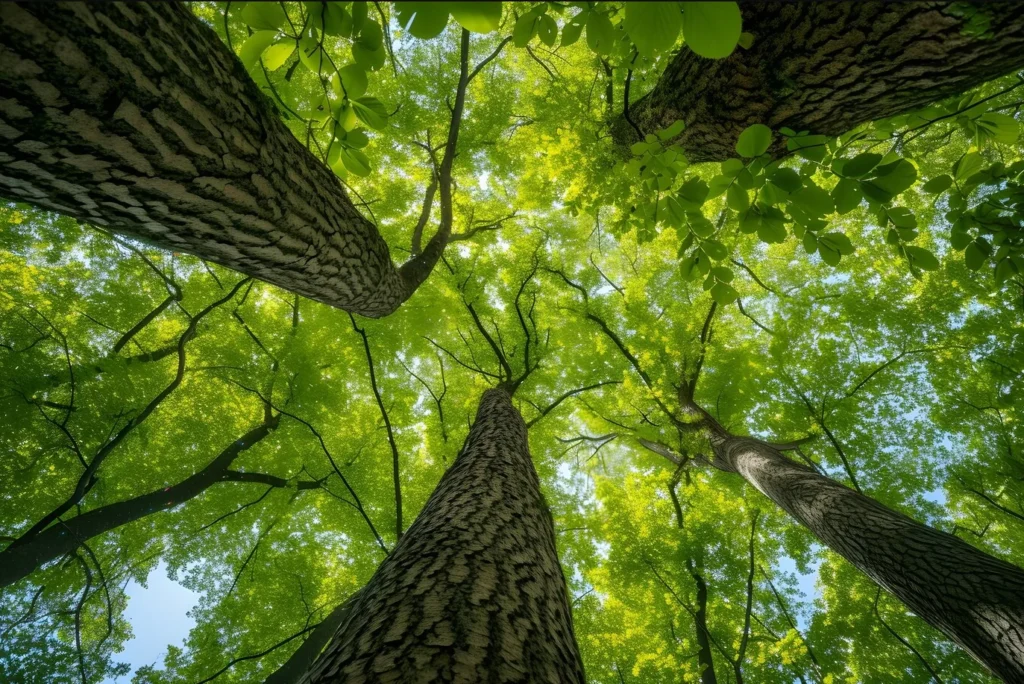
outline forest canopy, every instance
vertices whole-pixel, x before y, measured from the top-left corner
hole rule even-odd
[[[761,682],[1024,681],[1024,461],[1016,403],[1024,398],[1024,8],[1016,3],[448,2],[41,3],[0,6],[0,680],[15,682],[143,683],[397,681]],[[132,668],[131,590],[163,571],[198,595],[191,632],[160,661]]]

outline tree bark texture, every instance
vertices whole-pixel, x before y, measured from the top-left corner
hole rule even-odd
[[[505,391],[496,388],[483,394],[476,419],[460,455],[444,476],[419,516],[362,591],[350,616],[302,681],[310,683],[544,682],[567,683],[585,681],[572,625],[567,589],[556,551],[553,526],[528,449],[526,426]]]
[[[957,94],[1024,66],[1024,2],[987,2],[974,5],[990,20],[990,30],[980,36],[965,30],[964,2],[844,2],[742,2],[743,30],[755,35],[751,49],[737,48],[730,57],[720,60],[703,59],[684,46],[669,64],[653,91],[629,106],[630,117],[646,135],[682,119],[688,126],[676,140],[691,162],[720,161],[735,156],[735,142],[744,128],[755,123],[836,137],[865,122],[893,116]],[[619,143],[631,144],[637,137],[628,121],[619,116],[612,128]],[[779,155],[786,149],[778,144],[772,151]]]
[[[221,480],[234,460],[245,451],[269,435],[277,426],[280,416],[275,416],[248,432],[226,448],[202,470],[176,484],[128,500],[105,505],[52,525],[31,537],[19,539],[0,552],[0,587],[7,586],[23,578],[45,563],[56,559],[76,549],[82,543],[105,532],[190,500]]]
[[[820,540],[906,604],[915,613],[950,638],[1006,682],[1024,682],[1024,570],[986,554],[954,536],[919,523],[800,464],[790,461],[775,449],[753,438],[713,436],[716,467],[736,472],[811,531]]]
[[[400,269],[392,263],[388,247],[373,224],[359,214],[334,174],[294,137],[230,49],[182,3],[0,3],[0,195],[65,214],[176,251],[187,252],[336,307],[375,318],[393,312],[428,275],[433,264],[427,258],[411,260]]]

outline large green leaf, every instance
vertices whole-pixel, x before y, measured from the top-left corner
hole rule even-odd
[[[627,2],[625,6],[625,16],[623,20],[623,27],[641,54],[650,58],[656,53],[668,50],[675,43],[683,23],[677,2]]]
[[[686,44],[697,54],[703,57],[717,59],[729,56],[738,44],[742,30],[742,19],[737,3],[728,1],[721,2],[682,2],[683,14],[683,33]],[[676,3],[663,3],[670,6]]]

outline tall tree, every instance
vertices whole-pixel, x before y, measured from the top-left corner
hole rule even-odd
[[[412,526],[360,594],[347,621],[339,627],[329,645],[302,681],[479,681],[484,680],[585,682],[577,648],[565,583],[557,554],[551,517],[544,502],[528,448],[526,426],[505,387],[485,391],[465,445]]]
[[[422,251],[397,268],[375,225],[361,215],[333,173],[294,137],[231,51],[186,6],[172,3],[149,5],[67,3],[39,5],[6,4],[0,11],[0,25],[7,36],[0,55],[4,65],[0,94],[5,100],[1,190],[5,196],[51,209],[177,251],[187,251],[328,304],[368,316],[385,316],[405,301],[428,276],[449,238],[450,216]],[[460,85],[441,172],[450,176],[465,93],[465,80]]]
[[[614,127],[619,139],[631,142],[639,137],[634,127],[647,134],[671,126],[676,120],[686,121],[686,128],[676,140],[691,161],[723,161],[734,155],[734,143],[741,132],[753,123],[837,137],[865,122],[891,117],[929,104],[1024,67],[1024,14],[1017,3],[900,2],[814,3],[757,2],[741,4],[743,23],[750,35],[750,45],[721,60],[710,61],[685,47],[670,61],[652,91],[629,105]],[[785,147],[777,144],[772,153],[783,154]]]

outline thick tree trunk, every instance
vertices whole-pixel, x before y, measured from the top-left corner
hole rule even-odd
[[[526,426],[504,390],[488,390],[482,397],[475,422],[460,455],[443,478],[415,522],[362,591],[350,617],[302,681],[313,683],[340,682],[585,682],[574,634],[566,585],[556,552],[553,526],[528,449]]]
[[[787,458],[770,446],[752,438],[728,436],[720,432],[712,437],[717,467],[738,473],[807,528],[827,546],[845,558],[934,627],[945,634],[1007,682],[1024,682],[1024,570],[988,555],[953,536],[921,524]]]
[[[965,3],[961,2],[848,2],[743,2],[743,29],[756,37],[750,50],[739,49],[723,60],[703,59],[684,47],[668,66],[653,91],[630,106],[630,118],[647,134],[681,119],[688,125],[677,140],[691,161],[719,161],[735,156],[734,146],[740,132],[753,123],[837,136],[864,122],[892,116],[953,95],[1024,66],[1024,2]],[[630,144],[637,136],[628,122],[620,116],[613,128],[618,142]],[[976,9],[991,22],[983,36],[969,28],[967,15]]]
[[[0,552],[0,587],[8,586],[26,576],[42,565],[76,549],[80,544],[96,536],[193,498],[223,479],[233,461],[243,452],[262,440],[277,427],[279,416],[275,416],[248,432],[225,449],[202,470],[179,483],[128,500],[102,506],[51,526],[29,537],[22,537]]]
[[[374,318],[394,311],[430,273],[437,249],[396,269],[376,227],[360,215],[331,171],[293,136],[232,52],[183,3],[0,3],[0,195],[56,211],[176,251],[191,253],[333,306]]]

